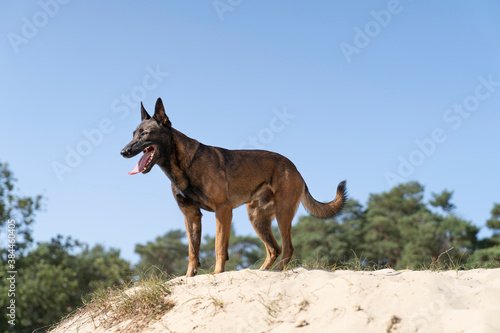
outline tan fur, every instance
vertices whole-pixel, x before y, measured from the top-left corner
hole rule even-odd
[[[339,213],[346,201],[345,182],[340,183],[334,200],[326,204],[318,202],[311,196],[303,179],[293,163],[285,157],[276,153],[260,150],[230,150],[204,145],[171,127],[170,122],[164,113],[163,104],[159,98],[154,115],[151,119],[143,110],[143,121],[135,132],[145,131],[149,134],[144,137],[134,136],[134,140],[121,152],[126,158],[135,155],[128,147],[142,147],[139,142],[144,141],[158,147],[158,155],[153,162],[159,165],[172,182],[172,191],[179,206],[184,215],[189,245],[189,263],[186,276],[195,276],[199,263],[199,253],[201,238],[201,209],[215,212],[216,220],[216,264],[214,273],[223,272],[228,255],[228,247],[233,209],[243,204],[247,205],[249,219],[259,237],[265,244],[267,257],[260,269],[270,269],[278,257],[282,252],[282,257],[276,268],[280,271],[290,260],[294,251],[291,238],[291,225],[300,201],[311,214],[322,218],[331,217]],[[284,249],[280,249],[271,231],[271,221],[276,217]]]

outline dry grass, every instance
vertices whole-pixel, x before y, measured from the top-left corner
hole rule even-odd
[[[118,287],[98,290],[91,295],[90,301],[84,301],[83,306],[72,315],[65,319],[70,321],[72,317],[87,317],[93,325],[95,330],[99,327],[109,328],[115,326],[120,326],[120,332],[136,332],[146,327],[152,322],[159,319],[175,305],[169,298],[171,292],[168,277],[162,276],[152,276],[142,278],[137,281],[128,284],[124,284]]]
[[[347,261],[338,261],[332,264],[327,260],[318,260],[308,261],[293,259],[290,262],[284,269],[285,270],[301,267],[308,269],[319,269],[331,271],[341,270],[360,271],[374,271],[387,268],[399,270],[415,270],[423,271],[428,270],[432,271],[469,270],[481,268],[500,268],[500,261],[484,262],[474,262],[469,260],[470,254],[464,254],[458,258],[449,254],[454,249],[450,248],[439,255],[435,261],[421,264],[413,263],[404,267],[391,267],[389,264],[383,265],[369,261],[362,257],[358,257],[353,251],[353,258]]]

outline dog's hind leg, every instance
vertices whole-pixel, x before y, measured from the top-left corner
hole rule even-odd
[[[231,230],[232,214],[232,206],[227,204],[217,207],[215,212],[216,218],[216,246],[215,250],[216,254],[216,264],[214,274],[224,272],[225,264],[228,259],[228,253],[229,239]]]
[[[270,269],[282,251],[272,233],[271,224],[275,214],[274,209],[273,194],[270,188],[266,189],[262,189],[256,199],[248,203],[247,206],[248,215],[254,229],[259,237],[263,242],[265,246],[267,255],[265,260],[260,269]]]
[[[300,203],[300,197],[298,194],[296,197],[292,196],[290,192],[282,192],[280,196],[278,193],[276,200],[276,217],[282,241],[282,250],[283,250],[281,259],[277,267],[277,270],[282,270],[290,261],[294,251],[292,243],[291,234],[292,221]]]

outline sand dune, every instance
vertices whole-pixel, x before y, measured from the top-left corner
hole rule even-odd
[[[170,299],[176,304],[160,320],[152,321],[141,332],[478,332],[500,332],[500,269],[438,272],[426,271],[396,271],[388,269],[372,272],[308,270],[302,267],[282,272],[250,270],[235,271],[214,275],[203,275],[192,278],[178,278],[171,281],[172,285]],[[89,316],[85,311],[59,325],[54,332],[116,332],[133,331],[131,322],[126,320],[111,326],[103,324],[103,318]]]

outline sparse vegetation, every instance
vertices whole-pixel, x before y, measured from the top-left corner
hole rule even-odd
[[[107,328],[117,324],[125,323],[125,326],[121,328],[123,332],[136,332],[153,321],[159,319],[175,305],[169,298],[170,290],[168,281],[169,277],[160,275],[153,275],[142,278],[135,282],[130,284],[124,284],[119,287],[114,288],[100,289],[93,293],[89,301],[84,301],[84,307],[75,312],[73,316],[88,316],[96,329],[101,326]]]
[[[210,295],[210,297],[213,303],[215,310],[216,311],[225,307],[225,303],[220,296],[221,295]]]

